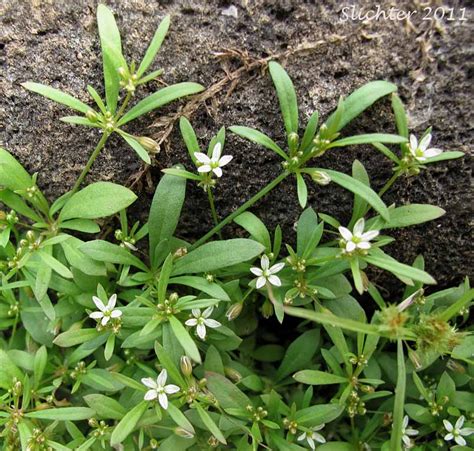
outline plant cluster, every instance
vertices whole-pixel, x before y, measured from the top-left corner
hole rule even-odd
[[[399,178],[414,176],[433,163],[462,156],[462,152],[446,152],[430,147],[431,128],[418,139],[409,133],[407,117],[394,85],[384,81],[369,82],[338,103],[337,110],[320,125],[317,111],[310,117],[302,133],[295,90],[287,73],[276,61],[269,64],[286,131],[284,146],[257,130],[244,126],[230,126],[230,132],[276,153],[281,159],[282,173],[225,219],[218,218],[213,195],[220,178],[233,169],[231,150],[225,148],[226,129],[222,128],[206,147],[202,147],[188,119],[181,117],[180,129],[194,169],[179,164],[166,170],[156,189],[146,224],[130,224],[127,211],[137,197],[130,189],[107,181],[80,186],[111,133],[118,133],[147,164],[158,147],[150,137],[134,137],[122,128],[129,122],[169,102],[204,89],[196,83],[180,83],[162,89],[129,107],[137,88],[161,75],[161,70],[147,73],[169,27],[169,17],[162,21],[140,65],[124,61],[119,34],[112,12],[99,4],[98,21],[103,57],[105,101],[90,85],[88,90],[97,107],[93,108],[59,90],[31,82],[23,86],[83,114],[62,118],[66,122],[100,129],[101,138],[73,189],[50,204],[37,185],[37,174],[31,176],[8,151],[0,149],[0,289],[0,441],[2,450],[198,450],[217,449],[294,451],[317,448],[322,451],[462,448],[473,444],[473,338],[469,336],[468,317],[474,291],[467,280],[459,286],[436,292],[434,278],[425,271],[421,255],[410,266],[398,261],[383,250],[392,241],[391,231],[437,219],[445,212],[432,204],[386,205],[382,197]],[[296,242],[286,240],[279,225],[272,231],[249,208],[287,178],[295,179],[302,212],[296,224]],[[351,175],[315,165],[318,156],[357,144],[370,144],[393,162],[393,175],[377,194],[362,163],[353,161]],[[197,183],[207,194],[215,227],[193,244],[175,236],[189,181]],[[341,137],[342,128],[378,100],[390,95],[398,134],[374,133]],[[307,184],[339,185],[353,194],[351,220],[344,225],[336,218],[307,206]],[[386,298],[370,278],[370,266],[392,273],[405,288],[401,299]],[[98,219],[116,217],[120,226],[108,240],[96,238],[101,230]],[[248,238],[214,239],[232,221],[248,234]]]

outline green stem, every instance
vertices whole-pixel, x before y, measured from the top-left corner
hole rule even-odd
[[[119,110],[115,116],[114,119],[115,122],[117,122],[123,114],[132,96],[131,92],[128,92]]]
[[[208,187],[207,190],[208,198],[215,227],[219,224],[219,220],[217,214],[215,206],[214,198],[210,187]],[[221,240],[222,236],[220,232],[218,232],[218,235]]]
[[[192,250],[208,241],[212,236],[220,231],[223,227],[231,222],[235,218],[256,203],[256,202],[267,194],[287,177],[291,173],[285,171],[267,185],[249,200],[243,204],[236,210],[224,219],[217,225],[201,238],[192,245],[188,250]]]
[[[109,133],[105,132],[91,155],[86,165],[83,169],[80,175],[76,181],[74,186],[71,192],[72,195],[78,190],[83,181],[96,159],[100,152],[104,146],[109,136]]]
[[[386,193],[398,178],[400,174],[397,172],[395,172],[392,176],[380,191],[379,193],[379,197],[381,197]]]

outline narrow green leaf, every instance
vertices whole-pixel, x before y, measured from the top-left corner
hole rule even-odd
[[[134,429],[141,418],[147,409],[148,405],[148,402],[142,401],[128,412],[115,427],[112,433],[110,440],[110,444],[115,447],[124,441],[130,434]]]
[[[195,361],[201,364],[201,359],[199,351],[194,341],[186,329],[176,317],[172,316],[169,319],[170,326],[175,336],[185,351],[187,355]]]
[[[160,48],[165,37],[168,31],[170,24],[170,16],[168,15],[163,18],[163,19],[158,27],[150,44],[136,73],[138,78],[141,78],[153,61]]]
[[[88,85],[87,88],[88,91],[93,100],[94,100],[101,111],[104,115],[107,112],[106,107],[102,99],[95,89],[90,85]]]
[[[355,193],[354,198],[353,210],[351,220],[349,224],[350,228],[352,228],[356,221],[360,218],[364,216],[367,210],[367,202],[362,198]],[[352,177],[370,188],[370,180],[366,170],[362,163],[358,160],[354,160],[352,167]]]
[[[399,339],[397,342],[397,382],[395,390],[395,400],[393,414],[393,423],[391,437],[391,450],[402,450],[403,421],[404,413],[405,394],[406,386],[406,375],[405,360],[403,348],[403,342]]]
[[[162,304],[166,298],[166,294],[169,280],[173,265],[173,255],[170,253],[163,264],[160,273],[158,283],[158,301]]]
[[[263,133],[259,131],[249,127],[241,126],[233,126],[228,129],[238,135],[251,141],[255,143],[263,146],[273,151],[286,160],[289,160],[289,156],[269,137]]]
[[[249,232],[252,238],[257,241],[264,245],[267,252],[271,252],[271,239],[270,234],[264,223],[260,220],[257,216],[250,212],[244,212],[235,218],[233,221]]]
[[[437,156],[429,158],[425,161],[424,160],[424,164],[429,164],[437,162],[460,158],[465,156],[464,152],[457,151],[447,151],[449,152],[444,152]]]
[[[181,133],[189,154],[193,162],[196,163],[195,153],[200,151],[200,149],[195,132],[190,122],[186,117],[182,116],[179,123]]]
[[[301,173],[296,173],[297,189],[298,200],[301,207],[301,208],[305,208],[306,207],[308,194],[307,187],[305,182]]]
[[[102,419],[109,419],[120,420],[126,415],[127,411],[119,402],[114,399],[101,394],[91,394],[83,396],[87,405],[95,411],[98,416]]]
[[[298,110],[296,94],[292,81],[281,65],[274,61],[269,62],[269,71],[276,89],[285,126],[287,137],[292,133],[298,133]]]
[[[300,146],[300,151],[305,153],[311,149],[313,145],[313,140],[315,136],[317,129],[319,117],[319,114],[316,110],[311,116],[309,120],[302,139]]]
[[[72,279],[73,275],[69,269],[59,261],[56,259],[49,253],[44,250],[37,250],[37,254],[43,261],[45,263],[53,270],[63,277]]]
[[[86,126],[95,128],[99,128],[101,127],[97,124],[92,122],[88,119],[84,117],[80,116],[65,116],[60,118],[60,121],[71,124],[76,125]]]
[[[390,134],[374,133],[369,134],[356,135],[334,141],[327,147],[329,148],[342,147],[346,146],[362,144],[385,143],[390,143],[399,144],[407,142],[406,138],[396,135]]]
[[[19,162],[8,152],[4,149],[0,147],[0,186],[7,188],[13,191],[20,190],[25,190],[33,186],[33,182],[30,176]]]
[[[142,145],[135,139],[127,134],[119,131],[119,133],[127,143],[137,154],[145,163],[150,164],[151,164],[151,159],[146,149],[144,149]]]
[[[198,182],[202,181],[202,177],[194,173],[178,168],[167,168],[162,170],[163,173],[171,175],[180,177],[186,179],[193,180]]]
[[[30,82],[22,83],[23,87],[28,90],[34,92],[52,100],[56,102],[67,106],[73,109],[86,114],[89,110],[93,110],[90,107],[72,96],[59,90],[42,84]]]
[[[312,370],[304,370],[296,373],[293,377],[296,381],[306,384],[311,385],[319,385],[342,384],[349,384],[348,378],[328,373],[322,371]]]
[[[23,415],[28,418],[45,420],[68,421],[75,421],[86,420],[94,416],[95,412],[93,409],[85,407],[65,407],[61,408],[54,408],[35,411],[28,412]]]
[[[121,126],[130,121],[151,111],[169,103],[179,98],[195,94],[204,90],[204,87],[200,84],[188,82],[184,82],[166,87],[158,91],[142,100],[132,108],[119,120],[118,125]]]
[[[47,350],[45,346],[41,346],[36,353],[34,358],[33,371],[33,388],[38,388],[41,381],[46,367],[48,355]]]
[[[380,227],[382,229],[402,228],[419,224],[437,219],[445,214],[445,210],[433,205],[425,204],[411,204],[391,209],[390,210],[390,218],[388,222],[382,221]],[[370,224],[377,222],[380,217],[375,217],[367,221],[367,228],[370,228]]]
[[[391,97],[392,103],[392,107],[395,117],[395,121],[397,126],[397,130],[400,136],[408,138],[409,133],[408,132],[408,119],[402,102],[399,96],[394,92]]]
[[[241,409],[246,409],[248,405],[252,405],[249,398],[231,382],[223,376],[219,374],[211,372],[206,372],[207,387],[216,398],[223,409],[233,408],[237,407]]]
[[[87,329],[71,329],[58,335],[53,341],[57,346],[64,347],[71,347],[94,339],[99,336],[99,332],[94,328],[89,328]]]
[[[207,428],[216,439],[220,442],[225,445],[227,444],[225,438],[220,430],[206,410],[203,409],[198,403],[194,403],[194,407],[195,407],[201,419]]]
[[[193,425],[190,422],[177,406],[171,403],[169,403],[168,407],[167,412],[176,424],[188,432],[194,434],[195,432]]]

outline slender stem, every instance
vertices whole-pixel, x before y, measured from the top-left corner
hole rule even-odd
[[[214,198],[210,187],[208,187],[207,190],[208,197],[212,215],[214,222],[215,227],[219,224],[219,220],[217,214],[215,206]],[[218,235],[221,240],[222,236],[220,232],[218,232]]]
[[[256,202],[267,194],[287,177],[291,173],[285,171],[267,185],[249,200],[243,204],[236,210],[225,218],[217,225],[201,238],[192,245],[188,250],[191,250],[203,244],[211,238],[215,234],[219,232],[223,227],[231,222],[235,218],[256,203]]]
[[[133,94],[129,91],[126,96],[119,110],[115,116],[114,119],[115,122],[119,121],[118,120],[123,114],[128,104],[131,99],[132,95]]]
[[[109,136],[109,133],[105,132],[104,133],[96,147],[90,157],[86,165],[83,169],[80,175],[76,181],[71,193],[74,194],[79,188],[100,152],[104,146]]]
[[[394,183],[398,178],[400,174],[397,172],[395,172],[392,176],[380,191],[379,193],[379,197],[382,197]]]

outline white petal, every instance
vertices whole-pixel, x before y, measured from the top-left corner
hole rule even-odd
[[[188,319],[185,323],[186,327],[187,326],[193,327],[197,325],[197,319],[195,318],[190,318],[192,319]]]
[[[160,393],[158,399],[159,397],[159,403],[164,410],[166,410],[168,407],[168,399],[166,394],[162,393]]]
[[[168,384],[170,385],[166,385],[164,388],[165,393],[169,394],[173,394],[178,392],[180,391],[180,387],[173,384]]]
[[[432,135],[430,134],[426,134],[421,140],[419,144],[419,148],[424,152],[428,147],[431,141],[432,137]]]
[[[304,432],[296,438],[298,439],[296,440],[300,441],[304,440],[306,437],[306,433]]]
[[[324,423],[322,424],[321,424],[317,426],[312,429],[313,431],[317,431],[321,430],[325,427],[325,423]]]
[[[167,370],[165,369],[163,369],[160,373],[157,378],[157,385],[161,387],[162,387],[166,384],[167,376]]]
[[[403,419],[402,426],[403,430],[404,429],[408,426],[409,419],[408,415],[405,415]]]
[[[326,441],[324,437],[320,434],[316,432],[313,432],[312,437],[315,440],[320,443],[325,443]]]
[[[409,436],[415,436],[419,434],[419,431],[411,428],[409,428],[405,430],[405,434]]]
[[[269,269],[269,273],[271,274],[275,274],[282,270],[285,265],[285,263],[279,263],[274,265]]]
[[[117,299],[117,295],[115,294],[113,294],[109,299],[108,303],[106,307],[107,310],[113,310],[116,304]]]
[[[256,288],[259,289],[266,285],[266,278],[262,276],[261,276],[257,278],[256,284]]]
[[[201,315],[201,310],[199,309],[192,309],[192,313],[194,317],[199,318]]]
[[[411,444],[411,440],[407,435],[403,435],[402,438],[403,443],[404,443],[406,448],[409,448]]]
[[[352,241],[348,241],[346,244],[346,250],[347,252],[351,252],[355,250],[356,248],[356,244]]]
[[[104,313],[102,312],[93,312],[88,316],[91,318],[95,319],[99,319],[103,317],[104,315]]]
[[[206,318],[210,317],[211,313],[212,314],[214,308],[215,307],[211,306],[207,308],[203,311],[202,317]]]
[[[350,241],[353,237],[353,236],[352,232],[348,229],[342,226],[338,228],[338,230],[341,235],[346,241]]]
[[[459,433],[464,436],[468,436],[474,433],[474,428],[463,428],[461,429],[460,429]]]
[[[157,398],[158,394],[156,390],[150,390],[146,392],[144,396],[144,400],[149,401],[153,400]]]
[[[94,303],[99,310],[104,311],[106,310],[106,308],[104,304],[101,299],[95,296],[93,296],[92,299]]]
[[[221,326],[221,323],[213,319],[209,318],[210,319],[205,319],[204,322],[205,325],[211,328],[217,328]]]
[[[101,321],[101,325],[104,326],[109,322],[110,318],[109,316],[104,316]]]
[[[121,317],[123,312],[119,310],[113,310],[111,313],[111,317],[114,318],[116,318]]]
[[[442,149],[434,148],[430,148],[425,151],[424,154],[425,157],[430,158],[440,155],[443,151]]]
[[[221,168],[219,167],[215,168],[211,171],[219,178],[222,177],[223,172]]]
[[[217,162],[220,158],[222,149],[221,143],[219,142],[217,142],[214,147],[212,153],[212,157],[211,157],[213,162]]]
[[[449,433],[445,435],[444,438],[445,441],[449,441],[453,439],[454,437],[455,436],[451,433]]]
[[[270,275],[268,278],[269,283],[275,286],[280,287],[281,285],[281,281],[279,277],[275,275]]]
[[[315,445],[314,441],[311,437],[307,436],[307,441],[309,445],[312,450],[315,450]]]
[[[261,258],[261,268],[264,270],[268,270],[269,266],[269,259],[267,255],[263,255]]]
[[[463,426],[465,419],[464,414],[457,419],[457,420],[455,424],[455,429],[459,429]]]
[[[453,425],[447,420],[443,420],[443,423],[445,428],[448,432],[452,432],[453,430]]]
[[[219,166],[222,167],[228,164],[233,158],[234,157],[230,155],[226,155],[219,159]]]
[[[201,152],[195,152],[194,155],[197,161],[204,164],[210,164],[211,160],[207,155]]]
[[[359,236],[364,232],[365,225],[365,221],[364,218],[360,218],[355,224],[353,230],[353,234]]]
[[[370,242],[366,241],[362,241],[356,244],[359,249],[362,249],[367,250],[371,248],[371,246]]]
[[[379,231],[375,230],[371,231],[370,231],[363,233],[360,238],[366,241],[369,241],[373,239],[379,235]]]
[[[203,165],[197,168],[199,173],[204,173],[211,172],[212,169],[210,165],[206,164]]]
[[[147,378],[143,378],[141,379],[141,383],[150,388],[155,389],[157,388],[157,385],[155,380],[149,377]]]
[[[261,276],[263,273],[262,269],[255,267],[251,267],[250,269],[251,273],[252,273],[257,276]]]
[[[416,135],[411,134],[410,137],[410,150],[412,150],[414,152],[418,147],[418,142],[416,137],[414,136]]]
[[[206,328],[204,324],[198,324],[196,328],[197,335],[203,340],[205,339],[206,335]]]
[[[467,444],[466,440],[461,436],[459,435],[455,437],[455,441],[458,445],[463,446],[465,446]]]

